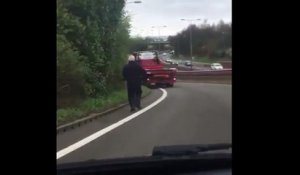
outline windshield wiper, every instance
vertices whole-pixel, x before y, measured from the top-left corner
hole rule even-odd
[[[201,154],[201,153],[209,151],[213,151],[226,150],[231,149],[232,145],[227,143],[223,143],[225,144],[212,144],[188,145],[182,145],[164,146],[160,146],[154,147],[152,154],[152,156],[177,156],[196,155]]]
[[[223,152],[223,150],[231,149],[231,144],[209,144],[207,145],[185,145],[163,146],[158,146],[153,148],[152,156],[148,156],[125,158],[121,158],[101,160],[96,160],[81,162],[77,162],[58,164],[57,167],[57,175],[83,175],[106,174],[134,174],[151,174],[162,174],[194,172],[225,170],[230,170],[231,166],[231,153]],[[221,153],[208,153],[211,151],[217,151],[221,151]]]

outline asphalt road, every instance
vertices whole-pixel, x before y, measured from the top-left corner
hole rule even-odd
[[[231,107],[231,85],[177,82],[173,88],[166,88],[167,93],[167,97],[157,105],[126,123],[103,135],[93,141],[58,159],[57,163],[81,161],[96,159],[114,158],[150,155],[154,146],[163,145],[194,144],[225,143],[231,143],[231,118],[232,114]],[[57,151],[59,151],[116,122],[130,115],[129,108],[130,107],[126,106],[118,110],[83,126],[57,135]],[[155,101],[162,96],[163,92],[159,89],[155,89],[150,96],[143,99],[142,104],[145,107]]]

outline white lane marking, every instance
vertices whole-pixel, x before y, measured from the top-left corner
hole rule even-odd
[[[148,106],[133,114],[111,125],[101,130],[100,130],[93,134],[71,145],[57,152],[57,159],[58,159],[72,152],[81,147],[98,138],[111,131],[116,128],[133,119],[152,108],[158,104],[162,101],[167,97],[167,91],[161,88],[160,89],[163,93],[163,95],[157,100]]]

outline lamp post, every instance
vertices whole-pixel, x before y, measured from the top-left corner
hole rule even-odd
[[[191,64],[191,71],[192,69],[192,64],[193,66],[192,62],[193,56],[192,41],[192,29],[190,26],[190,50]],[[188,21],[189,23],[189,25],[191,25],[193,21],[199,21],[202,19],[180,19],[183,21]]]
[[[141,1],[127,1],[125,0],[125,5],[130,4],[138,4],[143,2]],[[129,11],[124,12],[126,13],[126,16],[132,12]],[[135,14],[132,14],[133,17]]]

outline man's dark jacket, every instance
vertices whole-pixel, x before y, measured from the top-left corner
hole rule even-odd
[[[142,85],[143,79],[144,81],[146,77],[146,73],[145,71],[138,63],[134,61],[130,61],[127,65],[124,66],[123,71],[123,77],[127,82],[127,86],[130,87],[137,87]]]

